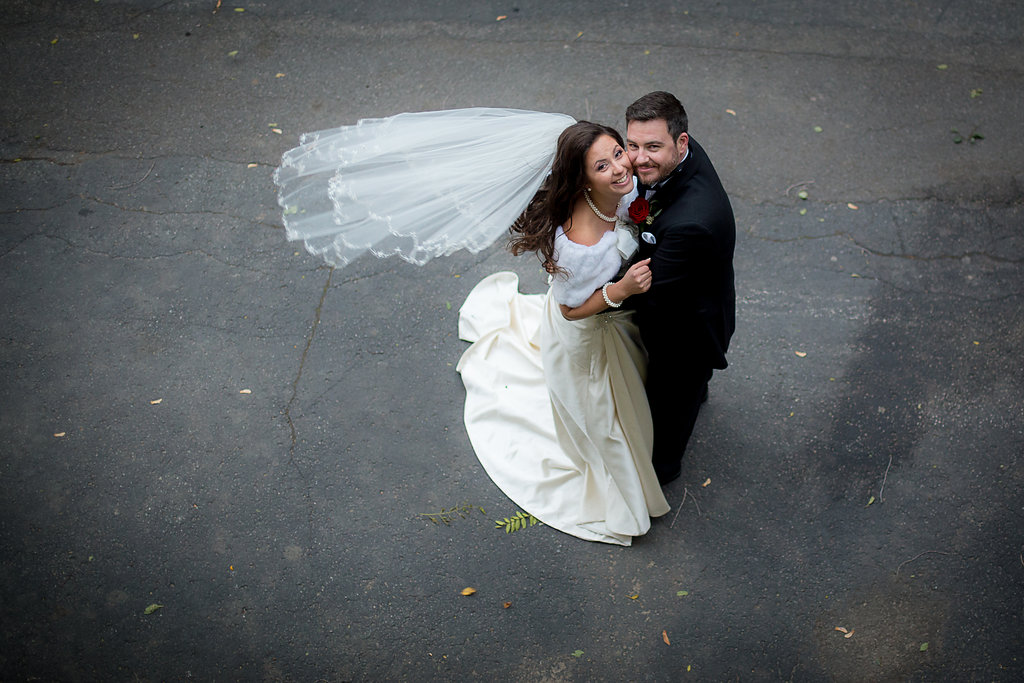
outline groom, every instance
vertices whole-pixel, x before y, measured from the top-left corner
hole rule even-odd
[[[628,154],[638,179],[639,198],[648,199],[648,217],[642,218],[643,202],[635,202],[630,213],[642,232],[638,259],[651,258],[652,286],[648,293],[634,297],[638,325],[650,360],[646,387],[654,424],[653,465],[663,486],[680,475],[681,461],[714,369],[723,369],[728,365],[725,356],[735,325],[735,297],[733,263],[735,223],[729,199],[706,152],[688,134],[687,114],[677,98],[666,92],[651,92],[636,101],[626,109]]]

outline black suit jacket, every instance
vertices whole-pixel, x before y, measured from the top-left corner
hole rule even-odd
[[[735,327],[735,294],[733,262],[735,239],[735,220],[728,197],[712,164],[702,147],[690,138],[689,157],[652,197],[652,214],[657,213],[652,224],[640,229],[652,233],[656,241],[653,245],[641,240],[638,258],[651,258],[652,286],[648,293],[633,297],[641,334],[650,356],[653,372],[666,371],[671,374],[673,364],[696,364],[706,368],[723,369],[727,366],[725,354]]]

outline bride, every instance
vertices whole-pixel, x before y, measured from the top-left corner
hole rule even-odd
[[[611,128],[558,115],[510,110],[474,109],[400,115],[304,136],[301,146],[286,153],[275,175],[289,239],[304,239],[308,249],[340,267],[365,250],[380,255],[396,253],[416,264],[460,248],[484,249],[512,224],[510,246],[512,253],[536,252],[552,281],[547,295],[519,295],[517,275],[506,272],[488,276],[475,287],[460,310],[459,336],[472,343],[457,365],[467,389],[465,423],[475,451],[487,474],[517,505],[551,527],[584,539],[624,545],[650,529],[650,519],[669,511],[651,463],[653,429],[644,387],[646,362],[637,327],[621,302],[650,288],[651,274],[646,261],[626,267],[638,248],[634,228],[626,218],[627,201],[636,195],[632,170],[619,133]]]

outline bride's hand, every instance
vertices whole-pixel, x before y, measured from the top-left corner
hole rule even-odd
[[[631,266],[619,282],[623,292],[627,297],[632,295],[646,292],[650,289],[652,276],[649,266],[650,258],[639,261]]]

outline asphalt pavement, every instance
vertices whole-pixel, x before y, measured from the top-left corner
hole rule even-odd
[[[8,0],[0,11],[0,123],[0,681],[352,681],[403,680],[617,681],[1015,681],[1024,678],[1024,200],[1024,7],[1016,2],[652,2],[256,2],[105,0],[71,2]],[[464,391],[454,367],[467,344],[457,338],[458,308],[476,281],[500,269],[517,271],[526,292],[544,291],[538,261],[510,256],[499,243],[477,254],[463,252],[420,266],[368,257],[334,270],[285,239],[271,175],[282,154],[306,132],[405,111],[489,105],[552,111],[623,127],[624,108],[655,88],[677,93],[732,198],[737,220],[737,326],[727,370],[715,376],[679,478],[665,489],[672,511],[629,549],[584,542],[541,525],[506,534],[494,522],[517,512],[477,464],[462,422]]]

